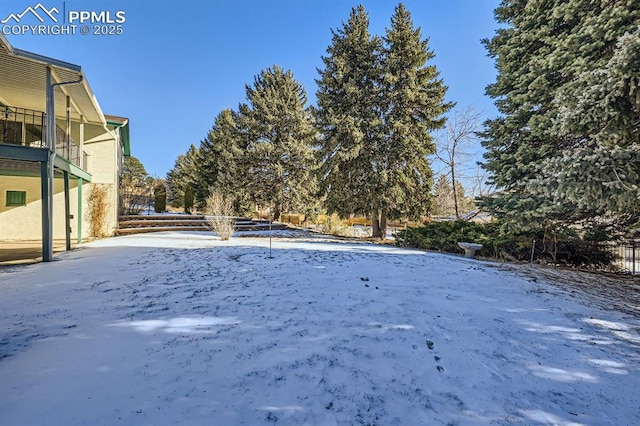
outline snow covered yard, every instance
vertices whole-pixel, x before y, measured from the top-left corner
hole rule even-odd
[[[222,242],[209,233],[174,232],[113,238],[88,244],[84,248],[57,256],[58,262],[0,269],[0,425],[238,425],[432,425],[640,425],[640,322],[638,315],[599,308],[597,296],[576,296],[558,287],[508,271],[498,265],[455,257],[369,244],[359,244],[315,236],[284,234],[273,242],[273,259],[268,259],[269,239],[249,237]]]

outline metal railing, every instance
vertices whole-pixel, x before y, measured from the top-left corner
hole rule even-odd
[[[612,253],[616,256],[615,265],[622,271],[634,274],[640,274],[640,241],[633,240],[625,244],[612,248]]]
[[[0,105],[0,143],[40,148],[46,148],[46,114],[43,112],[31,110],[23,108]],[[66,133],[61,127],[56,125],[56,154],[79,167],[86,169],[88,156],[85,152],[81,150],[77,142],[70,137]]]
[[[45,120],[45,114],[42,112],[15,107],[5,106],[0,106],[0,143],[17,145],[35,147],[45,147],[45,141],[46,127]]]
[[[76,143],[74,139],[69,136],[67,140],[67,135],[63,129],[59,126],[56,126],[56,153],[60,156],[66,159],[75,165],[80,166],[81,153],[80,146]]]

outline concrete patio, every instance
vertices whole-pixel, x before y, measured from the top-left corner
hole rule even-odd
[[[0,267],[8,265],[42,262],[42,242],[37,240],[30,240],[28,241],[0,241]],[[65,239],[53,240],[53,252],[57,253],[65,251]],[[72,249],[76,247],[75,242],[72,242]]]

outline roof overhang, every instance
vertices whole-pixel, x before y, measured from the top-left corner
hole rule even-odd
[[[107,124],[107,126],[111,126],[120,128],[121,142],[124,156],[131,156],[130,142],[129,123],[129,118],[107,115],[105,117]]]
[[[73,121],[105,125],[106,121],[98,103],[80,66],[30,52],[14,48],[0,32],[0,89],[0,102],[11,106],[44,112],[46,108],[46,71],[48,66],[51,70],[52,83],[61,83],[82,80],[82,83],[63,86],[57,86],[55,90],[55,111],[58,118],[66,117],[66,96],[70,97],[70,116]]]

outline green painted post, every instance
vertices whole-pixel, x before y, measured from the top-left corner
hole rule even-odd
[[[42,254],[44,262],[51,262],[53,257],[52,248],[52,244],[50,230],[51,224],[50,219],[51,221],[50,211],[48,207],[49,203],[49,166],[47,161],[43,161],[41,164],[41,193],[42,215]]]
[[[64,198],[65,206],[64,204],[65,216],[65,234],[66,250],[69,251],[71,250],[71,238],[70,205],[69,182],[69,174],[67,171],[63,171],[64,194]]]
[[[78,185],[78,200],[77,205],[78,203],[77,222],[77,243],[80,244],[82,243],[82,223],[83,219],[82,215],[83,209],[82,201],[83,197],[82,190],[83,186],[83,182],[82,178],[77,177]]]

